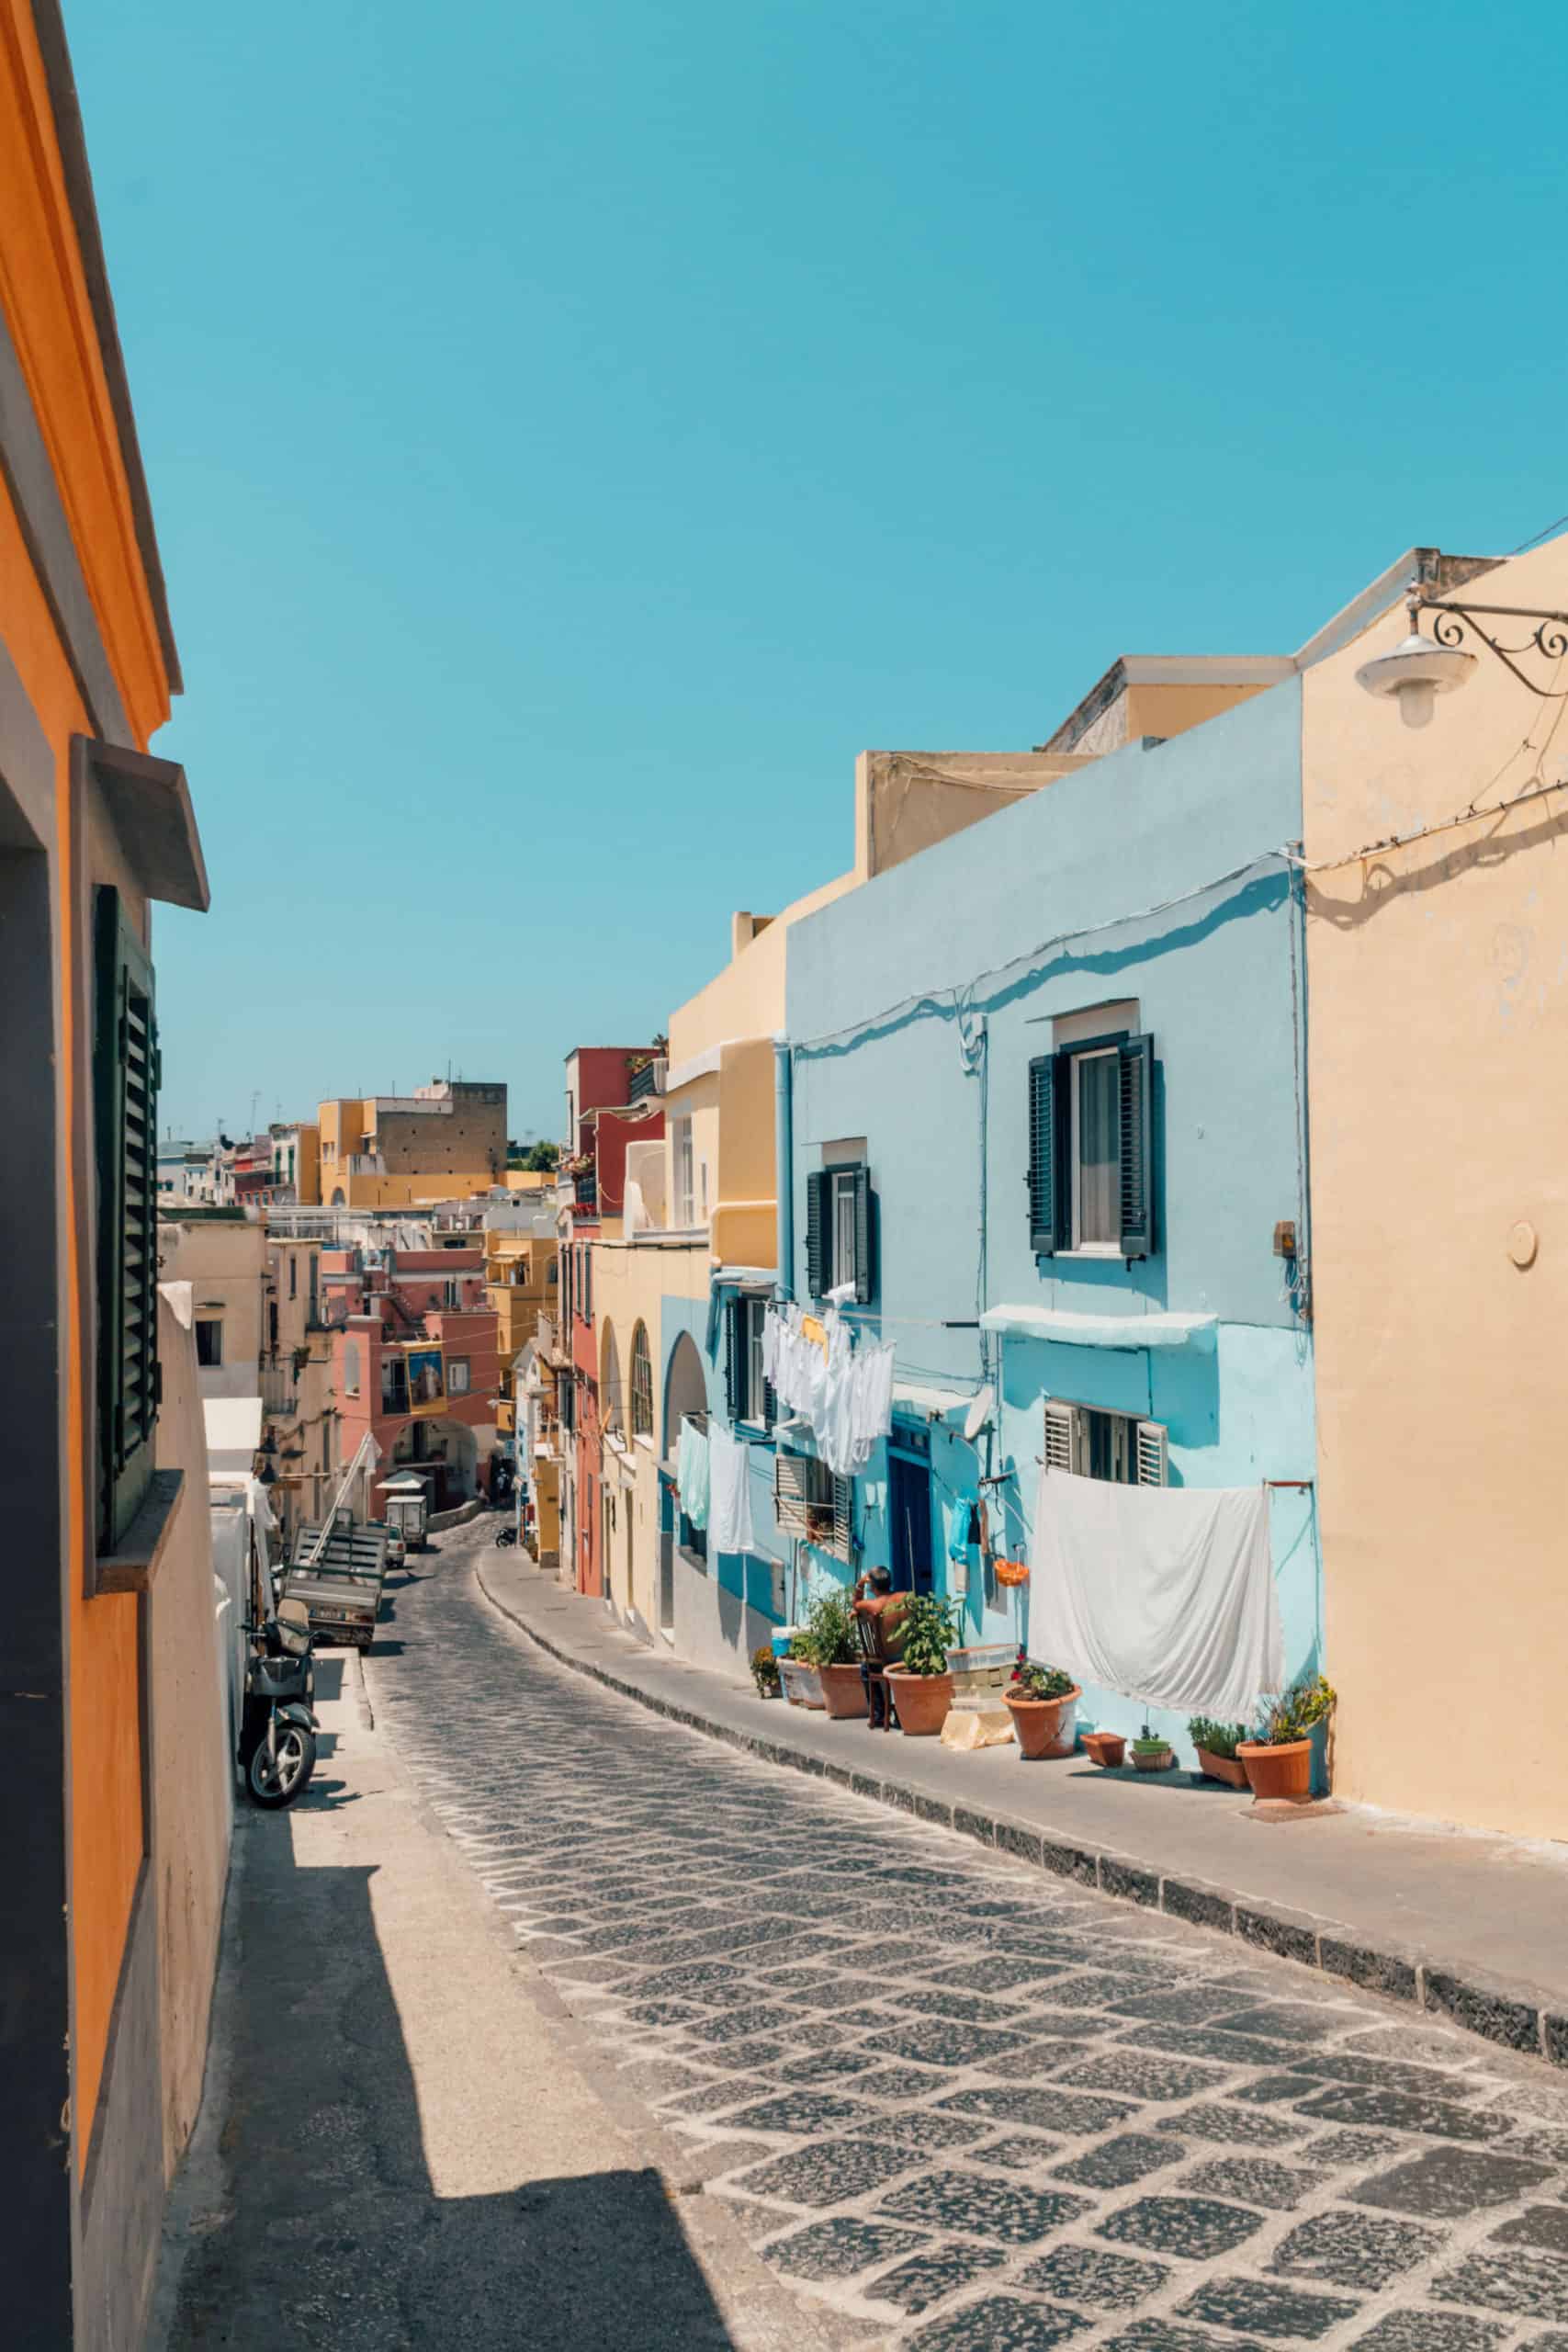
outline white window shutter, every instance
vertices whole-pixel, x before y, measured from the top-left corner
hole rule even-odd
[[[810,1458],[780,1451],[775,1456],[774,1500],[778,1525],[782,1532],[805,1538],[807,1530],[807,1509],[809,1472],[815,1465]]]
[[[1168,1433],[1165,1426],[1152,1421],[1139,1421],[1136,1426],[1136,1483],[1142,1486],[1165,1486],[1168,1482]]]
[[[839,1558],[848,1564],[852,1559],[852,1481],[845,1476],[832,1476],[831,1491],[833,1517],[833,1541],[831,1548]]]
[[[1081,1457],[1080,1421],[1077,1407],[1054,1399],[1046,1399],[1044,1406],[1044,1461],[1048,1469],[1073,1472],[1078,1471]]]

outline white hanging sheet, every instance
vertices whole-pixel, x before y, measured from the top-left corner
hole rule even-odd
[[[688,1417],[682,1418],[677,1461],[677,1484],[682,1511],[695,1530],[703,1531],[708,1523],[710,1491],[710,1467],[709,1439]]]
[[[1268,1492],[1261,1486],[1235,1489],[1137,1487],[1042,1469],[1037,1494],[1031,1555],[1030,1650],[1032,1656],[1068,1670],[1079,1680],[1157,1706],[1204,1713],[1223,1721],[1251,1721],[1259,1693],[1279,1690],[1284,1676],[1282,1634],[1270,1555]]]
[[[710,1426],[708,1443],[710,1494],[708,1531],[713,1550],[734,1555],[757,1551],[751,1517],[750,1488],[750,1445],[716,1426]]]
[[[837,1293],[821,1318],[807,1318],[796,1306],[768,1309],[763,1330],[763,1370],[782,1407],[808,1423],[821,1458],[836,1475],[848,1476],[864,1466],[876,1442],[890,1431],[895,1350],[892,1342],[855,1341],[852,1328],[839,1313]]]

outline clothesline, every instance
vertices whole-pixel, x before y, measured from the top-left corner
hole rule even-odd
[[[807,1422],[822,1460],[836,1476],[850,1476],[865,1465],[877,1441],[891,1432],[895,1346],[892,1341],[858,1344],[835,1298],[819,1319],[793,1306],[767,1307],[762,1340],[762,1370],[781,1404]]]

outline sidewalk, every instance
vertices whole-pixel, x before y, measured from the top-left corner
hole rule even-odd
[[[329,1649],[317,1657],[317,1709],[324,1730],[315,1779],[296,1808],[275,1815],[241,1808],[202,2115],[172,2196],[144,2352],[423,2352],[446,2344],[468,2352],[829,2352],[833,2341],[751,2250],[724,2201],[683,2193],[694,2174],[693,2150],[651,2126],[555,1991],[522,1956],[455,1841],[453,1818],[435,1819],[376,1719],[358,1656]]]
[[[1013,1746],[964,1755],[758,1698],[750,1687],[643,1646],[611,1620],[600,1602],[568,1590],[520,1553],[484,1552],[476,1561],[480,1585],[492,1603],[559,1659],[659,1712],[780,1765],[829,1778],[867,1797],[934,1820],[1126,1901],[1154,1906],[1444,2016],[1454,2024],[1568,2069],[1568,1846],[1552,1849],[1358,1809],[1267,1825],[1250,1816],[1250,1798],[1179,1772],[1159,1776],[1100,1771],[1086,1757],[1027,1766]]]

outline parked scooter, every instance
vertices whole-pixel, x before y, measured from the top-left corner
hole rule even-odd
[[[313,1697],[313,1659],[308,1613],[303,1601],[285,1599],[262,1624],[246,1623],[252,1647],[247,1660],[239,1758],[252,1801],[264,1808],[279,1809],[290,1804],[306,1788],[315,1763],[317,1720],[310,1704]]]
[[[509,1548],[515,1545],[517,1539],[516,1528],[513,1522],[508,1521],[499,1528],[493,1540],[496,1548]]]

